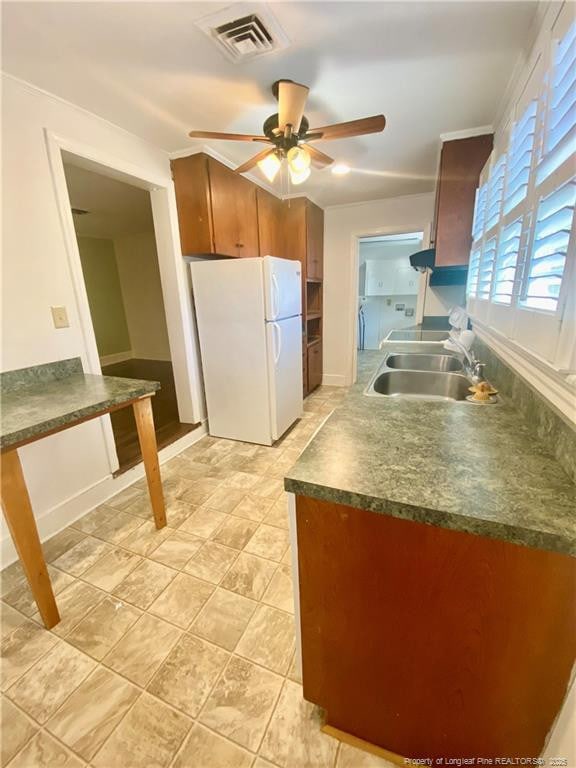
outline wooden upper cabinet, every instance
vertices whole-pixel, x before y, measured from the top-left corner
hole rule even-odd
[[[258,234],[258,222],[256,202],[256,185],[212,158],[208,158],[208,164],[212,205],[212,214],[215,252],[238,257],[255,257],[259,255]]]
[[[435,235],[434,240],[436,251],[435,266],[452,266],[467,265],[469,258],[475,197],[480,174],[492,150],[493,134],[479,136],[444,142],[442,148],[436,194]]]
[[[283,204],[281,200],[258,186],[256,193],[258,215],[259,249],[260,256],[269,255],[279,257],[285,257],[284,218]]]
[[[324,237],[324,211],[307,199],[306,204],[307,226],[307,278],[321,280],[323,276],[323,259]]]
[[[286,258],[298,260],[302,263],[303,269],[303,276],[305,276],[306,257],[307,249],[306,224],[306,198],[292,198],[283,202],[284,212],[283,218]]]
[[[293,198],[284,202],[284,226],[286,242],[286,258],[297,259],[301,261],[306,279],[316,279],[321,280],[323,275],[323,245],[324,211],[306,198]]]
[[[258,231],[258,219],[256,201],[256,186],[249,181],[212,158],[201,153],[172,161],[172,170],[175,187],[182,251],[183,255],[206,254],[220,254],[233,257],[253,257],[259,255]]]
[[[171,162],[178,213],[178,217],[182,255],[209,254],[214,252],[214,243],[212,223],[212,215],[210,199],[210,182],[208,172],[207,157],[203,154],[196,154],[184,158],[180,158]]]

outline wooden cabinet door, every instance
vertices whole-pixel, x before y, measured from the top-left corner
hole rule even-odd
[[[306,274],[306,259],[307,243],[306,220],[306,198],[294,198],[283,201],[283,220],[285,255],[286,258],[300,261],[303,269],[304,278]]]
[[[303,339],[302,360],[303,382],[303,396],[306,397],[308,393],[308,378],[307,355],[306,341],[306,337],[304,334]]]
[[[324,214],[323,210],[310,201],[307,201],[307,277],[310,279],[322,279],[323,275],[324,222]]]
[[[201,253],[208,254],[214,252],[214,247],[207,158],[203,153],[189,156],[171,161],[171,165],[176,197],[182,254],[189,255]]]
[[[478,184],[480,174],[492,149],[493,134],[479,136],[445,142],[442,147],[437,191],[435,232],[436,266],[452,266],[468,264],[472,235],[472,224],[476,189]]]
[[[322,345],[320,341],[309,346],[307,356],[308,380],[308,392],[310,392],[322,383]]]
[[[259,255],[258,242],[258,228],[256,198],[256,188],[254,184],[210,157],[208,161],[214,238],[214,249],[216,253],[237,257],[254,257]]]
[[[259,255],[264,256],[268,255],[285,258],[285,254],[283,217],[283,204],[281,200],[263,189],[258,187],[256,192],[258,215],[259,247]]]

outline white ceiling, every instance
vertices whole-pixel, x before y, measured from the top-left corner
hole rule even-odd
[[[77,235],[113,239],[120,236],[152,231],[154,229],[149,192],[117,180],[65,162],[64,167],[71,207],[88,211],[86,215],[73,215]]]
[[[429,191],[433,188],[440,134],[489,124],[493,122],[516,60],[525,47],[537,2],[515,1],[403,2],[281,2],[270,5],[291,43],[287,49],[240,64],[232,64],[196,26],[194,21],[231,3],[173,2],[11,2],[3,4],[3,69],[79,105],[172,152],[200,146],[186,135],[191,128],[258,133],[265,118],[277,109],[269,87],[277,78],[289,78],[310,85],[311,92],[306,112],[312,127],[384,112],[389,122],[383,134],[322,143],[316,146],[354,167],[350,176],[336,178],[327,170],[313,172],[313,177],[298,190],[327,205]],[[214,141],[211,146],[232,161],[242,162],[255,152],[251,145]]]

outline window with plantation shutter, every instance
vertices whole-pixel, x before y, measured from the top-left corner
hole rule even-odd
[[[500,216],[503,193],[506,162],[506,155],[502,155],[496,162],[492,170],[488,183],[488,191],[485,224],[484,230],[488,231],[498,223]]]
[[[496,238],[494,237],[485,242],[480,261],[477,288],[477,296],[481,299],[488,300],[490,296],[494,267],[496,251]]]
[[[494,270],[492,301],[496,303],[510,305],[512,301],[522,234],[522,225],[523,221],[522,217],[503,228],[498,245]]]
[[[475,297],[477,290],[480,262],[481,250],[481,246],[479,245],[473,249],[470,256],[466,290],[467,297]]]
[[[482,237],[484,229],[488,191],[488,187],[487,183],[483,183],[476,191],[474,213],[473,217],[472,236],[473,241],[475,241]]]
[[[547,105],[542,156],[537,173],[537,183],[539,184],[544,180],[576,151],[576,20],[570,26],[563,38],[555,44],[552,60],[552,68],[549,74],[549,86],[547,92]]]
[[[536,99],[530,102],[522,115],[514,127],[511,136],[509,154],[506,172],[503,212],[507,214],[526,198],[529,184],[535,136],[538,103]]]
[[[557,308],[573,222],[576,199],[576,177],[541,200],[538,206],[535,222],[533,239],[529,261],[526,270],[527,275],[522,298],[522,304],[527,307],[555,312]]]
[[[571,381],[576,381],[576,26],[573,2],[566,0],[559,6],[549,3],[545,24],[528,58],[512,102],[508,104],[495,133],[491,165],[486,168],[487,177],[481,176],[477,194],[466,293],[466,306],[475,327],[518,359],[529,362],[557,395],[565,384],[572,414],[574,391]]]

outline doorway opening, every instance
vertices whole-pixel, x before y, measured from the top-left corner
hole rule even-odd
[[[358,281],[358,317],[357,350],[377,350],[381,342],[391,330],[407,328],[418,324],[417,311],[420,288],[420,276],[410,265],[408,256],[422,249],[424,233],[419,231],[409,233],[360,237],[358,243],[359,266]]]
[[[64,170],[84,280],[100,364],[103,375],[160,381],[161,387],[152,400],[156,437],[160,449],[191,431],[196,425],[180,421],[160,274],[150,195],[149,191],[64,160]],[[121,409],[110,414],[120,473],[139,463],[141,456],[136,425],[132,409]]]

